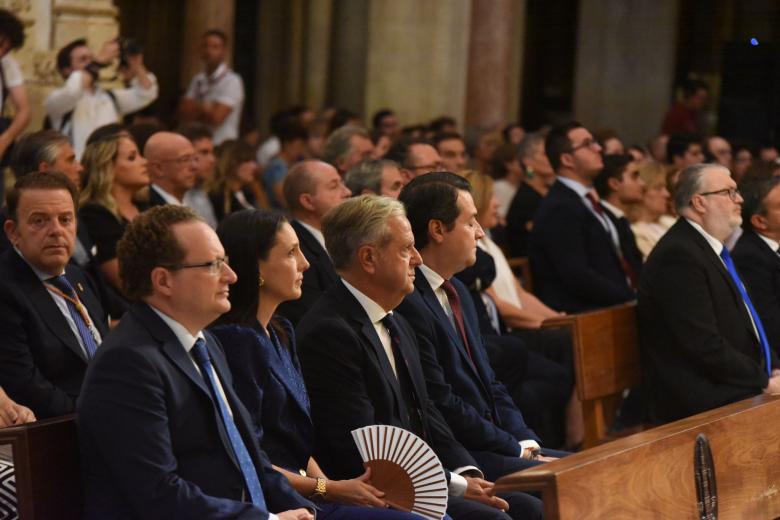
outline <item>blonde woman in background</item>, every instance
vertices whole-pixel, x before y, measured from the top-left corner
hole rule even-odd
[[[219,145],[216,151],[217,159],[215,176],[207,189],[218,222],[230,213],[244,209],[256,209],[257,199],[256,189],[260,189],[255,180],[255,175],[258,171],[258,165],[256,161],[254,149],[248,144],[242,141],[234,140],[228,140]]]
[[[87,146],[82,157],[82,161],[85,171],[86,184],[80,195],[79,221],[85,225],[95,245],[94,257],[100,272],[108,283],[118,291],[122,291],[116,254],[116,246],[126,227],[146,207],[141,207],[133,200],[138,191],[148,186],[150,181],[147,169],[147,162],[140,153],[134,140],[125,131],[100,138]]]
[[[670,193],[667,187],[667,170],[662,164],[655,162],[649,162],[640,165],[639,170],[640,178],[645,182],[645,190],[642,202],[634,206],[629,213],[629,217],[632,223],[631,228],[634,234],[637,245],[645,260],[658,241],[674,223],[675,219],[667,213],[670,199]]]

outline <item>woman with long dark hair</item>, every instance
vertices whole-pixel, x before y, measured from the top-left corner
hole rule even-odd
[[[350,480],[329,480],[313,458],[314,428],[310,415],[310,406],[295,348],[293,329],[288,320],[274,314],[279,303],[300,298],[303,273],[309,265],[302,253],[294,230],[281,214],[263,210],[244,210],[228,215],[219,225],[217,231],[231,266],[238,276],[238,281],[230,289],[231,310],[220,318],[211,330],[222,342],[232,372],[237,393],[250,412],[260,443],[277,470],[284,474],[299,493],[316,499],[319,507],[318,518],[327,520],[346,519],[404,520],[419,519],[417,515],[384,509],[383,493],[369,484],[370,471]]]

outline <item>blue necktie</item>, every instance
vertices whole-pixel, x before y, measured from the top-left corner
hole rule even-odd
[[[727,248],[723,247],[720,255],[724,262],[730,275],[738,289],[752,317],[759,336],[760,341],[766,361],[766,369],[767,373],[771,378],[771,360],[769,346],[769,342],[767,338],[759,316],[754,307],[740,278]]]
[[[96,354],[97,344],[95,338],[90,329],[87,323],[87,319],[82,312],[86,314],[86,309],[80,301],[73,287],[67,279],[65,274],[45,280],[50,284],[60,291],[65,297],[68,309],[73,320],[76,325],[80,337],[86,350],[87,358],[90,359]]]
[[[199,366],[203,375],[211,390],[212,396],[216,401],[231,444],[253,504],[264,511],[268,512],[258,476],[254,465],[238,430],[228,410],[227,405],[219,391],[205,342],[202,338],[198,338],[192,350],[192,354]]]

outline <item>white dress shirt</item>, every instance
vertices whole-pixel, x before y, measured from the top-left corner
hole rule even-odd
[[[204,71],[194,76],[185,94],[186,98],[194,99],[200,102],[217,103],[230,107],[231,111],[221,124],[210,127],[213,133],[213,145],[218,145],[226,140],[238,138],[242,109],[244,101],[244,88],[242,79],[238,74],[228,68],[226,64],[222,62],[211,75],[207,77]]]

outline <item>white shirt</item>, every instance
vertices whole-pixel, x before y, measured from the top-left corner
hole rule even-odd
[[[213,206],[206,192],[199,188],[192,188],[186,192],[183,201],[184,205],[192,209],[213,228],[216,228],[218,223],[214,213]]]
[[[74,320],[70,312],[67,301],[57,292],[53,291],[46,285],[44,285],[50,295],[61,313],[64,317],[83,352],[86,359],[89,359],[88,352]],[[89,311],[85,305],[84,310],[89,318],[89,322],[88,327],[93,337],[98,348],[102,342],[101,336],[94,324],[94,319],[89,315]],[[43,283],[52,276],[39,270],[27,261],[18,249],[14,248],[17,253],[28,265],[39,279]],[[79,283],[74,288],[78,296],[79,288]],[[66,274],[64,270],[61,274]]]
[[[9,90],[13,88],[24,84],[24,80],[21,69],[17,62],[10,54],[6,54],[0,61],[0,67],[2,67],[3,75],[5,82],[5,88]],[[0,89],[0,105],[1,107],[4,100],[2,96],[2,89]]]
[[[442,285],[446,280],[424,264],[420,264],[420,269],[433,290],[436,297],[449,318],[454,329],[458,330],[450,304]],[[527,448],[540,448],[539,444],[533,439],[519,440],[520,450],[521,457]]]
[[[726,270],[729,271],[720,255],[724,247],[724,244],[704,230],[704,228],[699,224],[686,217],[686,220],[695,230],[701,234],[716,254]],[[747,304],[743,298],[743,302],[750,320],[755,335],[760,341],[760,337],[754,321],[753,317]]]
[[[222,63],[217,68],[208,78],[204,71],[194,76],[185,94],[186,98],[194,99],[201,102],[217,103],[231,107],[231,111],[220,125],[210,127],[213,133],[213,144],[217,145],[228,139],[237,139],[239,135],[239,129],[244,97],[244,87],[241,77]]]
[[[612,239],[614,245],[619,249],[619,240],[617,230],[611,220],[607,215],[600,215],[595,209],[587,196],[592,190],[592,189],[574,180],[559,176],[556,179],[577,193],[580,197],[582,202],[586,207],[603,226]],[[599,201],[603,207],[604,201]]]
[[[149,188],[156,191],[163,199],[167,204],[175,205],[179,206],[184,205],[182,201],[177,198],[173,195],[169,193],[158,185],[153,182]]]
[[[377,303],[342,278],[341,280],[345,286],[356,299],[368,316],[376,331],[384,350],[387,355],[394,372],[397,378],[395,359],[392,350],[392,341],[389,333],[384,325],[381,321],[386,315],[392,315],[392,312],[387,312]],[[473,466],[468,466],[451,470],[448,492],[450,496],[463,496],[468,486],[467,480],[459,474],[466,471],[474,471],[479,472],[482,477],[481,470]]]
[[[523,307],[521,300],[516,287],[514,274],[511,269],[501,248],[486,234],[483,238],[478,241],[478,245],[493,258],[496,270],[496,276],[491,286],[495,291],[498,297],[503,300],[509,302],[519,308]]]
[[[324,236],[321,230],[317,229],[310,225],[300,220],[296,220],[297,222],[310,232],[327,253],[327,249],[325,245]]]
[[[499,202],[498,213],[502,218],[505,218],[512,201],[517,191],[518,186],[509,182],[505,179],[499,179],[494,182],[494,194]]]
[[[69,137],[77,158],[81,158],[88,136],[96,129],[107,124],[120,122],[120,116],[137,111],[153,102],[158,97],[158,86],[154,74],[147,73],[152,84],[148,89],[143,88],[137,78],[133,78],[128,88],[111,89],[114,99],[103,89],[99,87],[92,89],[83,87],[83,75],[88,73],[84,71],[73,71],[63,86],[51,92],[45,101],[44,106],[54,129]],[[63,119],[68,112],[73,112],[69,122],[63,126]]]
[[[266,167],[273,157],[277,155],[281,149],[281,144],[278,137],[272,135],[263,142],[258,149],[256,156],[257,162],[262,168]]]

